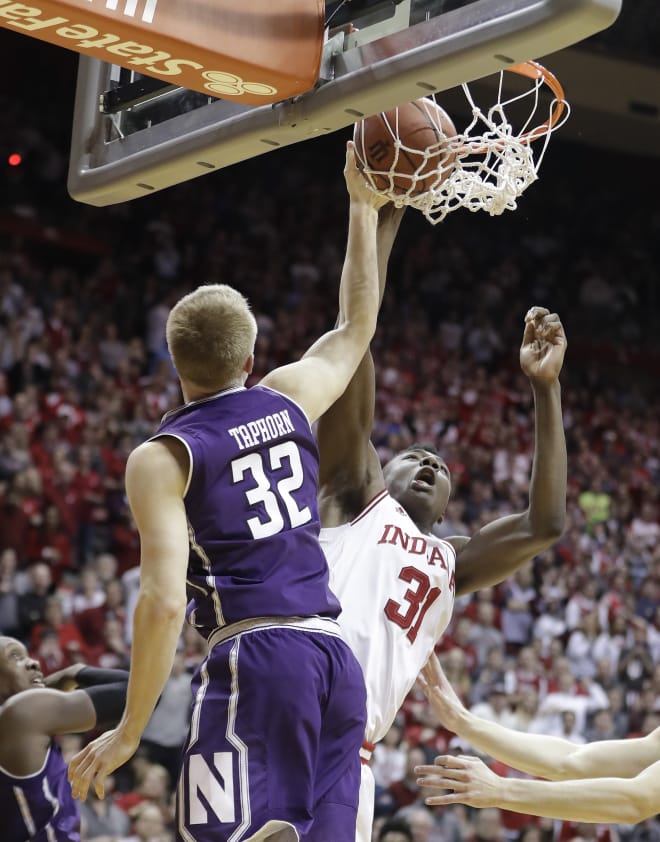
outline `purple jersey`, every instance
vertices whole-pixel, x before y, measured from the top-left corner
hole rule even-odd
[[[337,617],[340,605],[329,588],[327,563],[318,541],[320,526],[317,504],[318,450],[307,417],[294,401],[265,387],[233,388],[191,403],[166,414],[155,437],[171,435],[185,443],[191,462],[185,501],[190,539],[188,578],[188,620],[206,636],[224,625],[253,617],[322,615]]]
[[[45,761],[41,769],[33,775],[18,777],[9,774],[0,767],[0,813],[3,829],[0,837],[7,842],[79,842],[79,812],[67,779],[67,768],[56,742],[51,742]]]

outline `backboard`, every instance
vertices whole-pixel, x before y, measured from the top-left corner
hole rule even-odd
[[[240,81],[225,73],[219,83],[222,99],[169,84],[84,55],[80,57],[68,185],[72,197],[86,203],[102,206],[130,200],[267,152],[345,128],[361,118],[423,96],[488,76],[507,66],[553,53],[608,27],[618,17],[622,0],[357,0],[346,4],[333,0],[326,4],[326,29],[318,81],[310,92],[272,104],[252,106],[240,102]]]

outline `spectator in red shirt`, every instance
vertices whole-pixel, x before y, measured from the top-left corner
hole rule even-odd
[[[54,505],[49,505],[43,515],[35,515],[28,531],[27,544],[27,554],[30,559],[41,559],[48,563],[51,568],[54,582],[59,583],[64,572],[71,570],[74,566],[74,559],[73,536],[69,531],[66,524],[62,520],[60,510]]]
[[[476,622],[478,621],[479,610],[482,602],[492,606],[494,613],[493,624],[497,629],[501,629],[501,623],[500,610],[496,600],[496,591],[495,586],[481,589],[472,595],[469,603],[461,615],[466,616],[470,619]]]
[[[130,651],[125,638],[125,630],[123,622],[117,617],[107,615],[104,621],[103,630],[103,644],[99,651],[94,653],[94,658],[97,665],[103,668],[112,669],[128,669],[130,662]]]
[[[86,653],[86,644],[76,625],[65,620],[61,597],[55,594],[48,597],[46,601],[43,621],[33,626],[30,638],[30,650],[34,652],[39,650],[45,631],[55,633],[59,647],[68,659],[68,664],[77,662],[77,653]]]
[[[76,536],[82,512],[82,495],[76,483],[76,466],[66,458],[60,458],[55,461],[53,479],[46,491],[48,498],[58,510],[63,524],[70,536]]]
[[[472,632],[473,622],[467,617],[463,616],[454,619],[449,632],[444,634],[436,647],[436,653],[448,653],[453,649],[457,648],[463,651],[465,667],[470,674],[476,669],[479,660],[476,648],[471,642],[472,638]]]
[[[21,508],[21,496],[10,483],[5,493],[0,497],[0,533],[4,546],[13,548],[21,558],[25,558],[25,554],[29,524],[29,518]]]
[[[96,655],[92,654],[91,657],[97,659],[105,649],[105,628],[107,620],[111,619],[120,621],[123,630],[125,623],[124,589],[121,580],[115,579],[104,583],[104,590],[105,598],[101,605],[90,607],[75,615],[74,620],[82,636],[92,651],[98,650]]]
[[[127,511],[123,511],[118,516],[112,526],[110,539],[111,549],[118,562],[118,575],[123,575],[126,571],[138,566],[140,559],[140,549],[139,536],[131,517]]]
[[[37,623],[43,623],[47,599],[52,592],[52,575],[50,567],[45,562],[39,562],[31,565],[28,570],[28,577],[29,583],[26,591],[19,595],[18,606],[20,637],[24,640],[29,639],[33,626]]]

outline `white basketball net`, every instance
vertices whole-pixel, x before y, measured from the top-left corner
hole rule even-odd
[[[448,213],[463,207],[473,212],[484,210],[494,217],[517,207],[517,199],[538,176],[538,172],[552,133],[564,123],[569,115],[569,106],[555,77],[535,62],[528,62],[509,69],[530,79],[534,86],[515,96],[505,99],[503,95],[504,71],[500,71],[497,102],[485,112],[475,103],[467,84],[461,85],[472,111],[472,120],[464,131],[430,147],[421,154],[419,149],[410,149],[420,163],[415,173],[406,176],[396,172],[398,157],[409,149],[399,140],[395,125],[388,124],[395,143],[395,155],[390,169],[386,171],[372,169],[362,160],[363,172],[373,190],[391,201],[398,207],[405,205],[419,209],[433,225],[442,221]],[[522,100],[531,110],[523,125],[515,130],[505,112],[506,108]],[[546,108],[541,105],[540,91],[549,80],[555,97]],[[434,159],[437,175],[429,180],[428,161]],[[419,183],[424,183],[425,190],[416,195]],[[409,178],[410,184],[404,192],[401,187]],[[538,124],[539,116],[546,121]]]

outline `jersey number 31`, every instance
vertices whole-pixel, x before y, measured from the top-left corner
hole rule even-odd
[[[415,642],[425,615],[441,593],[441,589],[435,586],[431,587],[429,577],[423,572],[412,566],[404,566],[400,572],[398,578],[414,586],[407,589],[403,597],[404,605],[403,605],[390,598],[384,608],[387,618],[408,632],[406,636],[411,643]]]

